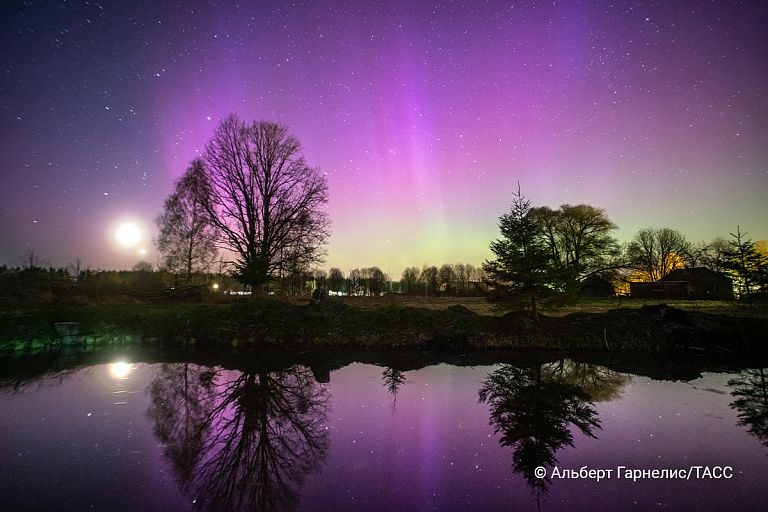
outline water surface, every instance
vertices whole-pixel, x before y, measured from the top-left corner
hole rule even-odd
[[[658,380],[564,359],[534,364],[499,364],[470,367],[439,364],[408,370],[362,363],[349,364],[325,374],[304,364],[284,364],[272,371],[180,362],[145,363],[124,358],[122,362],[71,368],[20,379],[5,379],[0,395],[0,485],[4,510],[371,510],[594,510],[598,509],[759,510],[768,479],[768,394],[762,369],[702,374],[693,380]],[[626,478],[626,470],[670,470],[692,472],[691,478]],[[603,478],[560,478],[567,471],[570,477],[583,468],[602,471]]]

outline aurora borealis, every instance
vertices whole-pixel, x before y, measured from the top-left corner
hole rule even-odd
[[[9,264],[29,250],[59,267],[79,256],[90,268],[121,269],[157,257],[149,238],[173,183],[210,138],[219,120],[234,112],[246,120],[282,122],[302,143],[308,164],[327,173],[331,195],[327,208],[333,226],[325,268],[380,267],[397,279],[405,266],[462,262],[478,265],[489,256],[488,242],[498,236],[497,218],[508,209],[518,182],[534,206],[587,203],[605,209],[625,242],[644,226],[673,227],[696,243],[735,232],[737,224],[752,240],[768,240],[768,6],[763,2],[477,1],[313,2],[140,2],[14,1],[5,9],[0,34],[0,173],[0,264]],[[110,229],[121,218],[131,218],[145,227],[144,256],[109,244]]]

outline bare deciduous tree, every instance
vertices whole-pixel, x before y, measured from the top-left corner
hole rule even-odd
[[[18,266],[23,269],[41,269],[50,263],[41,259],[36,253],[35,249],[30,249],[23,255],[17,258],[18,262]]]
[[[77,257],[69,263],[66,270],[69,274],[71,278],[78,282],[80,281],[83,273],[88,270],[88,267],[84,266],[81,258]]]
[[[175,190],[165,201],[163,213],[154,219],[161,233],[154,242],[163,256],[163,265],[169,272],[182,272],[186,274],[186,280],[189,285],[193,273],[206,271],[216,259],[217,251],[215,243],[217,232],[215,227],[209,221],[199,197],[200,193],[205,187],[205,177],[202,161],[196,158],[182,177],[176,182]]]
[[[151,262],[145,261],[139,261],[132,267],[131,272],[153,272],[153,266]]]
[[[608,217],[605,210],[587,204],[575,205],[564,204],[557,211],[546,207],[531,208],[531,216],[539,230],[539,235],[552,254],[553,275],[565,289],[577,288],[583,279],[592,275],[615,269],[619,264],[616,260],[619,253],[619,247],[616,240],[610,233],[618,228]]]
[[[725,272],[727,268],[728,255],[730,247],[729,241],[719,236],[717,236],[707,245],[701,258],[702,265],[716,272]]]
[[[704,266],[706,257],[709,250],[709,245],[702,241],[703,242],[691,243],[688,244],[688,250],[680,257],[685,268],[695,268]]]
[[[647,228],[641,229],[627,247],[627,254],[630,265],[636,270],[646,275],[647,279],[654,282],[664,277],[680,265],[680,256],[689,252],[689,244],[683,234],[676,230],[664,227],[666,228]]]
[[[323,247],[329,235],[329,218],[322,209],[328,198],[327,182],[319,170],[308,167],[302,154],[299,140],[288,134],[287,127],[263,121],[248,125],[232,114],[220,124],[206,148],[203,164],[207,185],[199,195],[209,219],[219,230],[221,243],[236,254],[235,273],[238,279],[256,289],[260,289],[283,269],[302,267],[321,262],[325,253]]]
[[[418,267],[408,267],[403,270],[401,280],[401,288],[404,293],[409,294],[413,294],[417,293],[418,286],[421,273]]]
[[[439,283],[438,268],[434,266],[427,266],[426,263],[422,269],[418,282],[422,283],[425,289],[425,295],[436,296],[439,288]]]

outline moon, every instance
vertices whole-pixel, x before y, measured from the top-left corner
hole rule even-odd
[[[130,222],[125,222],[118,226],[115,232],[116,241],[122,246],[127,247],[134,247],[141,241],[142,235],[141,229],[137,224]]]

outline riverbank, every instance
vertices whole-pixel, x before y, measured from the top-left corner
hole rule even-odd
[[[478,299],[445,301],[442,308],[424,306],[394,299],[351,300],[329,298],[318,303],[281,301],[276,299],[251,299],[229,304],[197,302],[136,302],[55,308],[25,312],[0,312],[0,352],[6,354],[21,353],[64,345],[143,344],[186,347],[193,346],[241,347],[263,345],[305,348],[340,347],[465,351],[473,349],[495,348],[656,353],[682,351],[686,352],[761,355],[768,352],[768,320],[761,309],[722,308],[720,313],[704,312],[704,306],[697,304],[688,309],[666,305],[650,304],[594,312],[594,305],[555,314],[543,314],[537,323],[527,311],[503,314],[477,313],[488,305]],[[62,322],[75,331],[64,333]]]

